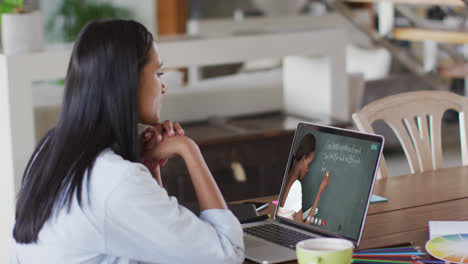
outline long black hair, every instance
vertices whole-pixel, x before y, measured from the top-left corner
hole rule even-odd
[[[138,117],[137,112],[137,91],[140,72],[149,59],[149,51],[153,42],[153,37],[144,26],[134,21],[116,20],[101,20],[88,23],[80,33],[74,45],[66,76],[64,100],[56,127],[49,131],[37,146],[25,169],[16,207],[16,223],[12,234],[18,243],[37,243],[39,231],[56,209],[67,206],[69,210],[75,194],[80,206],[82,206],[82,189],[85,176],[89,177],[97,155],[105,149],[110,148],[125,159],[134,162],[139,160],[139,148],[137,130]]]
[[[316,142],[315,136],[312,134],[306,134],[301,140],[295,154],[292,157],[293,160],[297,162],[297,161],[301,160],[304,156],[308,155],[313,152],[315,152]]]

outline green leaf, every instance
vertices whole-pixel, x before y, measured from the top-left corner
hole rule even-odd
[[[56,28],[56,22],[58,18],[64,19],[61,29],[64,39],[69,42],[74,41],[82,28],[90,21],[102,18],[121,18],[126,19],[131,18],[132,14],[128,9],[117,7],[108,2],[100,3],[92,3],[86,0],[76,1],[78,0],[62,0],[61,5],[58,6],[56,11],[48,19],[46,25],[46,31],[50,37]]]
[[[3,0],[1,4],[0,2],[0,5],[6,5],[13,6],[15,8],[23,8],[23,2],[25,1],[21,0]]]
[[[6,2],[8,0],[4,0],[6,1],[4,2],[0,2],[0,27],[1,25],[1,18],[2,14],[13,13],[14,8],[15,10],[16,5],[13,3]],[[14,0],[9,0],[12,1]]]

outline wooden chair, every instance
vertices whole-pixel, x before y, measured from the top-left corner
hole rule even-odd
[[[360,111],[351,115],[358,129],[363,132],[374,133],[371,124],[378,120],[382,120],[390,126],[399,140],[401,144],[410,167],[411,173],[419,173],[430,170],[435,170],[442,167],[441,126],[443,114],[448,110],[451,109],[459,112],[459,119],[461,143],[461,154],[463,166],[468,165],[468,147],[467,143],[468,125],[468,119],[465,114],[468,109],[468,98],[444,91],[419,91],[399,94],[380,99],[369,104]],[[377,179],[388,177],[388,169],[384,158],[382,158]]]

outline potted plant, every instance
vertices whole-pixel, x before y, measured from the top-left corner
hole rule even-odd
[[[23,0],[3,0],[0,4],[1,24],[3,49],[5,54],[13,54],[37,51],[41,50],[43,46],[43,27],[41,14],[39,11],[29,12],[24,12],[23,5]]]
[[[47,20],[46,29],[46,33],[49,41],[58,41],[73,42],[84,25],[93,20],[104,18],[122,18],[127,19],[132,17],[132,12],[126,8],[114,5],[109,2],[96,2],[85,0],[62,0],[55,11]]]

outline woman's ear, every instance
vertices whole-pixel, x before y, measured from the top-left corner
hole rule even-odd
[[[311,152],[310,156],[311,154],[311,159],[312,161],[315,157],[315,152]]]
[[[307,168],[309,164],[308,160],[308,156],[306,155],[304,155],[301,159],[301,166],[305,169]]]
[[[308,156],[302,156],[300,160],[301,163],[304,163],[306,161],[306,157]]]

